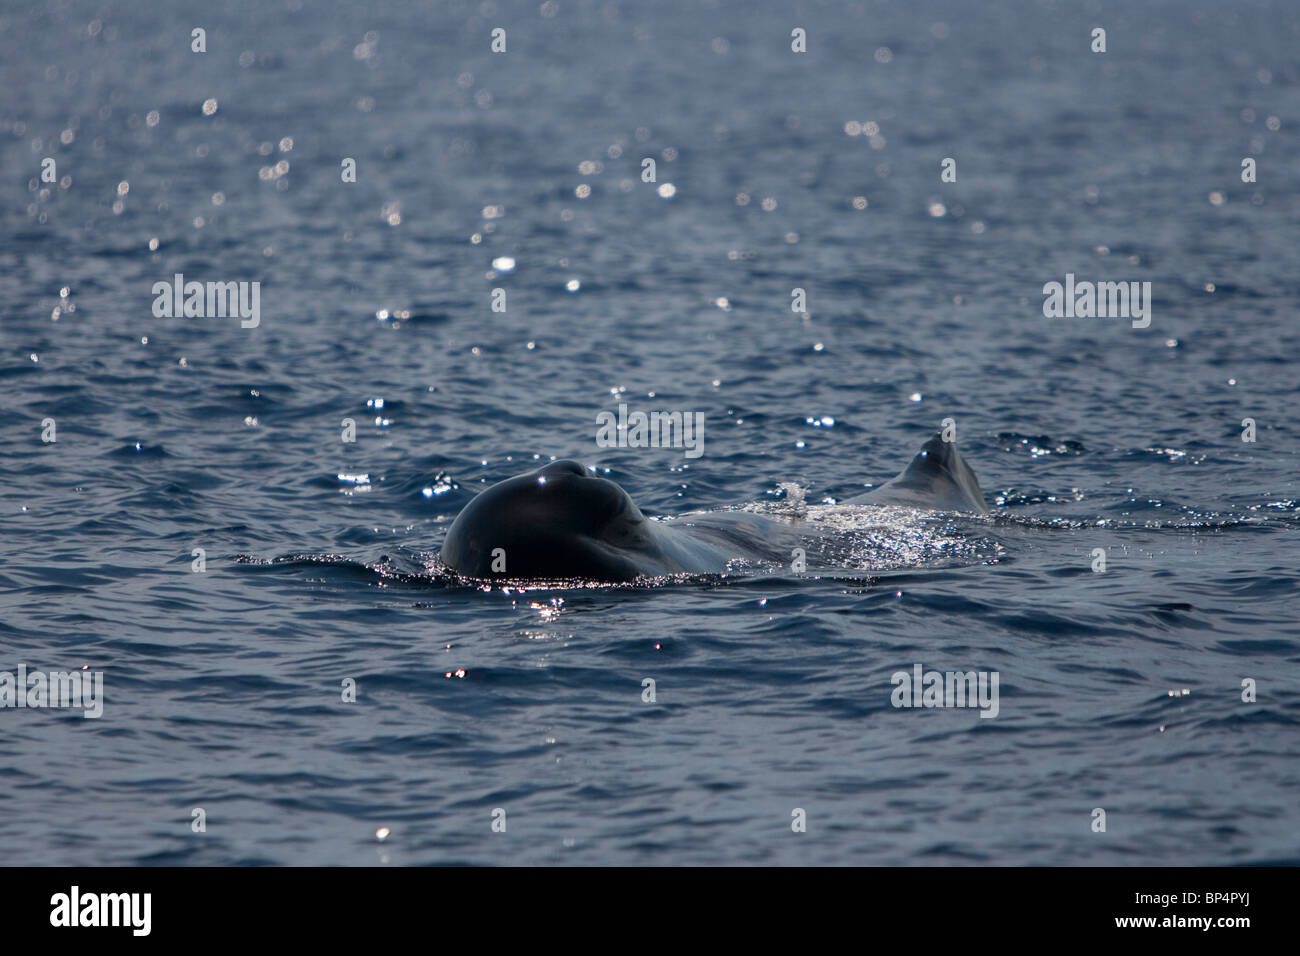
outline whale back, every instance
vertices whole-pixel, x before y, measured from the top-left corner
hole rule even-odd
[[[579,580],[616,582],[681,573],[725,573],[736,558],[783,564],[805,543],[802,531],[793,525],[748,512],[695,513],[672,520],[648,521],[621,486],[570,460],[561,460],[492,485],[469,502],[450,525],[439,555],[445,566],[469,577],[524,580]],[[916,509],[984,513],[988,510],[976,477],[955,446],[935,434],[897,477],[845,503],[897,505]]]
[[[988,509],[976,476],[959,453],[955,442],[947,442],[936,432],[900,474],[883,485],[848,501],[884,505],[896,505],[923,509],[987,513]]]

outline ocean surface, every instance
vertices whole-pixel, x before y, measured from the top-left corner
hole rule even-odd
[[[1155,865],[1300,863],[1300,430],[1296,418],[1300,345],[1300,9],[1291,3],[705,3],[553,2],[152,4],[75,0],[0,6],[0,670],[102,672],[102,717],[67,708],[0,708],[0,840],[4,864]],[[466,585],[437,564],[446,526],[480,489],[554,458],[577,458],[621,484],[649,516],[738,507],[830,516],[843,567],[736,566],[729,573],[626,587]],[[983,488],[991,514],[842,513],[835,504],[897,474],[946,417]],[[596,445],[596,417],[619,407],[704,413],[704,452]],[[1044,284],[1075,280],[1151,282],[1150,319],[1044,317]],[[998,715],[967,707],[894,707],[894,673],[997,672]],[[155,283],[260,282],[259,318],[155,316]]]

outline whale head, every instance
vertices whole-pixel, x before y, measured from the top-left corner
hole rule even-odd
[[[497,483],[477,495],[452,522],[439,555],[445,565],[463,574],[478,578],[553,580],[628,581],[650,570],[643,559],[655,552],[655,540],[645,518],[627,493],[616,482],[598,476],[576,461],[562,460]]]

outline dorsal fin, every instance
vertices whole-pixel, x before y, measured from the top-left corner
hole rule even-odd
[[[982,514],[988,511],[976,476],[962,458],[954,442],[945,442],[937,432],[898,476],[881,486],[853,500],[881,504],[891,504],[935,510],[969,511]]]

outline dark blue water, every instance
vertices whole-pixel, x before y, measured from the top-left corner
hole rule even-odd
[[[1291,3],[818,4],[434,3],[291,3],[5,5],[0,12],[0,413],[0,670],[101,670],[106,702],[98,721],[71,710],[0,709],[0,840],[7,863],[1187,864],[1300,861],[1300,602],[1297,426],[1300,14]],[[993,509],[989,518],[913,514],[841,523],[837,540],[866,561],[809,577],[770,567],[640,588],[478,589],[453,583],[435,561],[447,524],[479,489],[556,456],[598,465],[652,515],[736,506],[821,509],[894,475],[948,415]],[[705,451],[597,448],[595,416],[618,405],[705,413]],[[1042,286],[1065,278],[1152,282],[1152,320],[1044,318]],[[228,318],[155,318],[152,285],[181,272],[188,280],[261,282],[259,326]],[[1000,710],[894,708],[891,674],[923,669],[999,672]],[[657,184],[640,182],[642,157],[657,159]],[[192,27],[207,29],[207,53],[190,52]],[[507,29],[507,53],[490,52],[492,28]],[[808,31],[808,53],[790,52],[793,28]],[[957,159],[957,183],[939,181],[944,157]],[[1107,53],[1089,51],[1095,26],[1107,29]],[[1242,158],[1257,160],[1258,182],[1241,182]],[[808,313],[791,312],[791,289],[806,290]],[[63,182],[39,182],[46,156]]]

